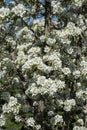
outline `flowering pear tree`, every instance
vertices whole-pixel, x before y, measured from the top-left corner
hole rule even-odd
[[[0,66],[0,130],[87,130],[87,73],[87,10],[87,0],[12,0],[7,6],[4,0],[0,1]]]

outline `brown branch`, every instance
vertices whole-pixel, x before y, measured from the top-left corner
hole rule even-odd
[[[51,20],[51,4],[50,0],[46,0],[45,3],[45,33],[48,34],[46,33],[50,32]]]

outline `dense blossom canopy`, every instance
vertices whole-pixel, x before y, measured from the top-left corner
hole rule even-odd
[[[87,0],[15,0],[11,1],[7,6],[4,1],[0,2],[0,47],[0,86],[0,126],[1,130],[87,130],[87,68],[87,6]]]

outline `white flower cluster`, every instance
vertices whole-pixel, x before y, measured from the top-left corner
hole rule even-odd
[[[6,57],[2,59],[1,64],[2,68],[1,66],[2,70],[1,73],[2,77],[6,76],[7,71],[10,69],[11,69],[12,66],[11,66],[13,63],[13,61],[9,58]]]
[[[34,127],[35,123],[35,121],[33,117],[31,117],[27,119],[26,122],[27,126],[29,126]]]
[[[79,119],[78,118],[77,123],[82,126],[84,125],[84,123],[83,119]]]
[[[55,44],[56,43],[56,39],[55,38],[51,39],[53,38],[47,38],[47,44],[50,45],[50,46]]]
[[[73,130],[87,130],[87,128],[82,126],[74,126]]]
[[[0,116],[0,127],[4,126],[5,124],[5,120],[6,120],[4,115],[2,113]]]
[[[48,111],[48,116],[53,116],[54,115],[54,111]]]
[[[72,54],[74,51],[72,47],[67,47],[67,52],[68,54]]]
[[[17,48],[18,51],[24,51],[28,49],[28,48],[33,44],[29,42],[28,44],[25,43],[21,45],[18,45]]]
[[[25,68],[28,69],[32,68],[31,65],[32,67],[35,63],[37,65],[38,64],[37,61],[40,62],[37,60],[41,59],[37,57],[35,56],[39,56],[37,55],[40,54],[40,48],[38,47],[33,47],[29,49],[28,48],[30,47],[28,46],[32,46],[31,45],[30,41],[28,44],[20,45],[19,44],[17,48],[18,50],[17,56],[18,55],[16,60],[14,61],[20,65],[21,64],[24,66],[22,67],[24,72]],[[27,53],[25,56],[24,50],[28,50]],[[32,58],[35,57],[36,57],[36,59],[35,61],[35,58]]]
[[[41,130],[41,125],[35,125],[36,130]]]
[[[21,116],[17,115],[15,115],[15,121],[18,123],[22,121],[22,120]]]
[[[58,125],[56,124],[62,125],[63,121],[63,117],[60,115],[56,115],[54,118],[54,125]]]
[[[80,90],[76,92],[76,96],[78,99],[87,100],[87,91],[83,90],[80,89]]]
[[[20,37],[20,39],[26,39],[29,43],[29,41],[33,41],[34,37],[33,39],[33,32],[28,29],[28,27],[24,26],[26,27],[24,27],[18,31],[18,37]]]
[[[28,56],[29,54],[28,55],[23,52],[29,50],[30,46],[32,46],[32,43],[30,42],[27,43],[24,43],[20,45],[17,46],[17,51],[18,49],[17,55],[17,59],[16,57],[15,63],[19,65],[17,66],[22,65],[28,60]],[[33,51],[36,49],[32,50],[32,53],[35,53]],[[28,53],[30,52],[26,52]]]
[[[27,55],[25,55],[23,51],[18,51],[17,55],[18,55],[15,61],[16,64],[20,65],[25,63],[27,59]]]
[[[40,31],[44,30],[44,23],[45,23],[44,19],[39,20],[37,19],[35,20],[33,20],[33,30],[36,31]]]
[[[47,46],[46,46],[44,50],[44,52],[48,53],[49,51],[50,53],[51,48]]]
[[[76,36],[81,35],[82,31],[82,29],[77,26],[74,26],[76,25],[72,22],[68,22],[67,26],[63,29],[59,30],[55,30],[54,33],[57,39],[58,39],[62,42],[61,43],[70,45],[69,44],[71,43],[71,39],[67,38],[70,36]]]
[[[64,10],[64,8],[62,8],[61,3],[61,2],[53,0],[52,0],[51,4],[53,13],[55,14],[58,13],[58,14],[63,12]]]
[[[15,49],[17,43],[16,42],[12,37],[8,36],[5,38],[8,45],[9,46],[13,49]]]
[[[75,78],[76,79],[80,77],[81,76],[81,72],[79,70],[75,70],[74,72],[73,70],[73,75]]]
[[[80,14],[77,19],[77,25],[84,31],[86,28],[85,23],[86,25],[86,20],[84,16],[85,15],[82,15]]]
[[[19,32],[18,30],[18,35],[21,36],[19,35],[24,35],[29,32],[29,31],[28,27],[23,27],[22,30],[21,28]]]
[[[46,55],[43,56],[44,63],[45,62],[49,62],[49,64],[52,68],[52,70],[59,70],[57,69],[61,68],[62,64],[62,62],[60,58],[60,53],[56,51],[52,52],[51,51],[51,55],[50,53]]]
[[[4,70],[2,70],[4,71],[0,70],[0,81],[3,77],[4,78],[6,71]]]
[[[82,5],[85,1],[86,0],[74,0],[73,3],[75,5],[78,7],[81,7]]]
[[[67,99],[66,101],[65,99],[64,106],[64,110],[68,112],[68,111],[72,111],[71,110],[76,104],[75,99]]]
[[[29,49],[27,53],[28,53],[29,57],[34,57],[38,56],[38,53],[40,56],[41,52],[41,48],[39,47],[33,47]]]
[[[37,12],[36,11],[36,6],[34,5],[32,5],[32,7],[30,11],[33,13]]]
[[[59,36],[61,38],[66,38],[70,35],[73,36],[80,35],[82,31],[79,27],[75,26],[76,25],[72,22],[68,22],[67,26],[63,29],[61,30],[56,31],[57,36]]]
[[[59,105],[57,106],[63,107],[64,105],[64,103],[62,99],[59,99],[55,102]]]
[[[77,28],[73,22],[68,22],[67,27],[66,25],[65,33],[68,35],[77,36],[75,35],[80,35],[82,31],[78,26]]]
[[[37,88],[35,83],[32,83],[31,86],[29,86],[27,90],[25,92],[26,95],[32,94],[32,96],[35,96],[39,94],[37,93],[41,93],[39,88]]]
[[[12,96],[11,96],[8,103],[4,104],[2,108],[3,112],[4,113],[8,113],[13,112],[15,114],[19,113],[19,108],[22,106],[17,102],[17,98],[16,98]]]
[[[37,84],[33,83],[31,84],[26,91],[26,95],[27,94],[31,93],[33,97],[34,96],[35,96],[39,94],[43,95],[46,94],[52,95],[56,92],[63,89],[64,87],[65,89],[65,85],[64,81],[58,80],[53,80],[50,78],[46,79],[46,77],[44,76],[38,76],[36,83]]]
[[[26,121],[26,124],[28,128],[29,126],[33,128],[35,128],[35,130],[40,130],[41,129],[41,125],[36,125],[35,121],[33,117],[29,117]]]
[[[16,15],[22,17],[23,17],[24,13],[25,15],[26,10],[24,6],[25,5],[19,4],[18,5],[12,8],[11,12],[12,12]]]
[[[28,59],[24,65],[22,66],[22,70],[23,72],[27,70],[31,70],[35,67],[37,67],[37,69],[47,73],[50,72],[51,69],[52,68],[44,64],[41,57],[36,57],[34,58],[30,59],[32,58],[28,58]]]
[[[46,40],[46,36],[45,35],[41,35],[40,38],[41,42],[45,42]]]
[[[16,41],[11,37],[7,36],[6,39],[7,42],[11,44],[11,46],[15,46],[16,45]]]
[[[70,75],[71,72],[70,68],[66,67],[65,66],[62,70],[62,71],[64,74],[65,75]]]
[[[9,15],[10,11],[10,9],[8,8],[3,7],[1,8],[0,9],[0,18],[2,18],[2,19]]]
[[[87,61],[83,60],[82,60],[80,64],[81,68],[81,72],[85,77],[87,74]]]

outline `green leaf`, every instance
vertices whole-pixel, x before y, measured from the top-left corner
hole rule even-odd
[[[16,123],[12,121],[10,120],[12,119],[8,119],[6,122],[5,126],[6,128],[6,130],[21,130],[22,126],[22,124],[20,123]]]
[[[74,118],[76,121],[79,119],[78,115],[75,115]]]

